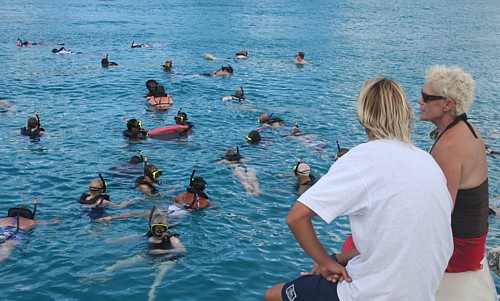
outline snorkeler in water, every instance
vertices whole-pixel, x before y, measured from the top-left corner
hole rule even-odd
[[[186,191],[172,198],[172,200],[178,203],[183,204],[186,208],[191,209],[203,209],[209,207],[216,208],[209,200],[208,195],[204,192],[207,182],[201,177],[194,177],[196,170],[193,170],[190,179],[189,186]]]
[[[305,55],[304,52],[298,52],[296,55],[296,57],[294,63],[298,65],[302,65],[307,64],[309,63],[304,59]]]
[[[248,160],[244,159],[240,154],[239,147],[237,147],[236,152],[232,149],[228,150],[218,163],[227,163],[233,174],[241,183],[245,189],[248,195],[253,196],[259,196],[261,192],[259,188],[259,183],[257,177],[257,173],[256,168],[250,167],[246,164]]]
[[[233,74],[233,70],[232,66],[228,64],[228,66],[222,66],[221,69],[218,70],[210,73],[200,74],[203,76],[229,76]]]
[[[51,50],[53,51],[50,52],[57,54],[79,54],[82,52],[74,52],[70,50],[66,50],[65,47],[62,47],[58,49],[55,48]]]
[[[90,193],[83,193],[78,200],[83,212],[91,219],[94,220],[103,216],[105,212],[105,208],[108,206],[118,208],[123,208],[127,206],[131,201],[125,201],[119,204],[114,203],[110,201],[110,197],[108,194],[104,194],[107,190],[107,184],[101,174],[99,174],[100,179],[93,179],[90,183],[88,189]]]
[[[126,120],[128,119],[124,120],[127,122],[127,129],[122,132],[124,136],[130,139],[144,139],[148,137],[148,131],[146,128],[142,127],[142,122],[134,118],[135,119]]]
[[[44,225],[59,224],[61,218],[57,217],[52,221],[41,221],[35,220],[38,202],[36,198],[34,200],[34,208],[32,212],[27,206],[20,206],[9,208],[6,218],[0,218],[0,263],[8,259],[16,246],[19,245],[23,237],[27,235],[29,231],[37,225]]]
[[[307,164],[302,162],[304,161],[300,157],[293,169],[293,175],[285,174],[279,174],[276,176],[286,178],[292,177],[296,177],[297,181],[294,188],[294,194],[299,195],[303,193],[313,185],[316,183],[317,179],[314,175],[311,174],[311,167]]]
[[[336,141],[337,149],[338,151],[334,159],[335,161],[337,160],[347,153],[350,150],[347,148],[341,148],[340,145],[339,141]]]
[[[233,95],[223,97],[222,100],[224,102],[232,100],[236,100],[240,102],[245,101],[246,99],[244,93],[244,91],[242,87],[239,88],[241,89],[236,90]]]
[[[244,49],[239,52],[235,54],[235,56],[231,58],[227,58],[228,60],[233,59],[244,59],[248,58],[249,52],[246,50]],[[214,57],[212,54],[206,53],[204,55],[205,59],[210,60],[216,60],[219,58]]]
[[[131,45],[131,48],[148,48],[152,45],[146,43],[138,44],[133,41]]]
[[[41,128],[40,118],[37,112],[35,111],[34,113],[36,117],[36,118],[32,117],[28,119],[27,123],[27,127],[21,129],[21,134],[27,136],[31,138],[38,138],[43,134],[45,133],[45,129]]]
[[[147,251],[143,253],[127,259],[118,261],[113,266],[107,267],[105,272],[112,273],[119,269],[132,266],[151,259],[157,263],[157,270],[154,281],[150,289],[148,296],[149,301],[155,300],[155,294],[156,288],[161,282],[166,272],[174,266],[177,260],[185,256],[186,250],[184,246],[178,238],[179,234],[169,232],[169,226],[167,218],[163,212],[154,206],[149,213],[148,228],[148,232],[144,235],[135,235],[121,238],[115,242],[127,240],[136,237],[144,237],[148,244]]]
[[[274,113],[269,114],[265,113],[263,114],[262,114],[258,120],[258,122],[262,124],[262,126],[270,127],[275,128],[280,127],[283,123],[283,119],[274,117],[273,119],[273,117]]]
[[[192,128],[194,127],[194,123],[188,121],[188,117],[186,113],[182,111],[182,108],[180,108],[177,113],[177,114],[174,118],[175,121],[177,125],[183,125],[188,127],[187,129],[180,127],[177,128],[177,132],[183,136],[184,136],[192,132]]]
[[[117,66],[119,65],[115,62],[110,62],[108,59],[108,55],[109,54],[105,53],[101,55],[105,57],[101,60],[101,64],[103,68],[104,66],[104,68]]]
[[[162,65],[161,65],[163,69],[167,72],[171,72],[172,70],[173,59],[172,61],[171,57],[169,60],[165,61],[166,62]]]
[[[146,195],[149,196],[158,196],[159,194],[157,187],[160,183],[159,177],[162,175],[162,171],[158,169],[155,165],[146,163],[148,162],[148,158],[146,156],[144,159],[144,171],[143,176],[138,177],[135,181],[135,187]]]

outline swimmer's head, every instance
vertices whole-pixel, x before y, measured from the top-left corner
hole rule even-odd
[[[243,91],[240,89],[238,90],[237,90],[234,92],[234,96],[241,99],[244,99]]]
[[[255,130],[252,130],[246,137],[247,141],[250,143],[257,143],[261,141],[261,137],[259,131]]]
[[[12,208],[9,208],[8,212],[7,217],[17,217],[17,216],[33,220],[35,215],[36,209],[33,213],[27,206],[23,205],[15,207]]]
[[[148,177],[151,180],[156,183],[159,183],[159,178],[162,174],[162,171],[158,169],[155,165],[151,164],[146,164],[144,168],[144,175]]]
[[[263,114],[262,114],[258,120],[259,123],[267,123],[271,119],[269,114],[265,113]]]
[[[151,79],[146,82],[146,86],[148,90],[154,90],[158,84],[157,80]]]
[[[36,118],[32,117],[30,118],[29,118],[27,122],[28,128],[36,128],[34,127],[38,126],[38,120]]]
[[[248,55],[248,51],[244,49],[240,51],[240,54],[244,55],[246,58]]]
[[[134,118],[127,121],[127,129],[130,131],[135,129],[140,130],[141,130],[142,126],[142,122]]]
[[[155,90],[154,93],[155,96],[165,96],[166,94],[165,87],[162,85],[158,85]]]
[[[153,207],[150,213],[149,220],[149,226],[150,232],[152,236],[160,237],[168,232],[168,221],[166,216],[162,211],[155,207]]]
[[[58,51],[59,50],[55,48],[51,50],[53,54],[54,53],[57,53]]]
[[[223,71],[225,71],[231,74],[233,73],[233,69],[231,65],[229,65],[229,63],[227,67],[222,66],[221,69]]]
[[[295,136],[299,136],[303,134],[302,133],[300,129],[296,127],[297,128],[293,128],[291,131],[291,135]]]
[[[298,165],[296,169],[296,175],[299,176],[303,176],[305,177],[310,175],[310,171],[311,169],[309,165],[304,163],[302,163]]]
[[[296,56],[301,59],[304,59],[305,54],[303,53],[305,52],[298,52]]]
[[[202,178],[204,177],[194,177],[192,181],[191,182],[191,187],[197,191],[204,191],[206,187],[207,182]]]
[[[134,157],[133,155],[129,161],[130,164],[138,164],[143,162],[143,160],[141,159],[142,158],[136,155],[134,155]]]
[[[89,187],[89,192],[92,194],[100,194],[104,192],[105,187],[105,183],[99,179],[94,179],[90,182]]]
[[[238,161],[243,157],[238,153],[240,152],[235,152],[235,151],[231,149],[227,151],[224,156],[223,159],[225,159],[229,161]]]
[[[341,157],[346,154],[346,153],[350,150],[346,148],[341,148],[337,153],[335,157],[335,160],[339,159]]]
[[[184,112],[178,112],[177,116],[174,117],[174,119],[176,122],[176,124],[185,124],[188,119],[187,114]]]

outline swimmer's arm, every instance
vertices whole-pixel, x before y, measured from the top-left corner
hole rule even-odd
[[[132,235],[126,236],[116,239],[108,239],[104,241],[109,244],[113,244],[128,240],[136,238],[143,236],[143,234],[136,234]]]
[[[59,216],[55,216],[53,221],[37,221],[39,220],[35,221],[36,226],[37,225],[49,225],[60,224],[60,218]]]
[[[124,208],[130,204],[134,199],[129,200],[123,201],[123,202],[118,204],[118,203],[109,202],[108,204],[110,207],[119,208]]]
[[[147,216],[149,212],[147,211],[141,211],[143,212],[128,213],[112,216],[108,216],[101,218],[96,219],[97,222],[109,221],[117,219],[122,219],[134,217],[147,217]]]

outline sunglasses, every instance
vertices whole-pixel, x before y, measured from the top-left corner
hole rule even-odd
[[[421,95],[424,103],[429,102],[427,101],[437,100],[441,100],[448,99],[448,97],[442,96],[429,95],[423,92],[423,88],[421,91]]]

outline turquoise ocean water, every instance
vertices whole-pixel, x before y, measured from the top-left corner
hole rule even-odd
[[[30,204],[33,196],[39,199],[37,218],[45,221],[61,215],[61,225],[37,227],[0,267],[0,300],[146,300],[159,263],[148,261],[102,276],[105,268],[144,251],[144,241],[137,239],[114,243],[108,240],[147,231],[147,221],[139,218],[100,224],[81,217],[77,199],[86,189],[89,181],[102,172],[108,182],[112,202],[137,198],[128,208],[108,209],[107,215],[143,210],[171,203],[170,198],[184,189],[169,192],[173,185],[186,186],[193,168],[208,181],[206,192],[220,209],[194,213],[182,220],[176,229],[188,252],[166,275],[156,290],[156,300],[261,300],[267,287],[294,277],[311,266],[311,261],[301,250],[285,224],[286,214],[296,199],[291,179],[275,177],[280,173],[291,173],[299,156],[312,166],[314,175],[320,176],[326,173],[336,152],[335,140],[349,148],[367,140],[355,116],[356,95],[363,81],[374,76],[388,76],[402,83],[415,108],[426,68],[435,64],[460,65],[472,74],[477,83],[476,100],[468,115],[493,149],[500,150],[500,137],[491,140],[491,130],[500,130],[498,104],[500,81],[500,3],[496,0],[464,1],[418,1],[400,0],[389,3],[372,0],[311,1],[307,2],[251,0],[240,2],[218,0],[212,1],[60,1],[0,0],[0,96],[16,106],[0,115],[0,212],[20,203]],[[242,155],[252,160],[249,164],[257,169],[262,192],[260,197],[248,196],[226,166],[215,164],[228,148],[243,144],[249,131],[258,127],[257,119],[264,111],[283,118],[290,129],[296,120],[304,133],[317,135],[316,140],[329,146],[320,150],[283,137],[284,131],[263,130],[263,146],[241,148]],[[144,197],[133,189],[133,179],[120,177],[113,172],[139,150],[163,171],[162,199]],[[196,126],[188,139],[171,141],[151,140],[130,143],[122,135],[126,118],[139,118],[148,129],[174,124],[173,118],[181,107]],[[158,80],[174,97],[174,107],[164,114],[150,110],[144,102],[145,82],[150,78]],[[329,225],[318,220],[317,227],[320,238],[328,248],[338,250],[349,233],[348,219],[340,217]],[[20,136],[19,130],[37,110],[47,133],[38,143]],[[489,157],[490,201],[500,206],[500,158]],[[51,44],[64,40],[66,49],[82,52],[78,55],[55,55],[49,51],[57,45],[16,47],[18,39]],[[413,136],[416,146],[428,149],[432,142],[427,135],[433,128],[431,124],[418,122]],[[244,89],[250,104],[222,103],[221,97],[232,94],[241,85]],[[214,71],[229,63],[235,69],[231,78],[206,78],[196,74]],[[207,52],[219,58],[229,58],[242,49],[250,50],[249,59],[207,61],[202,56]],[[499,220],[491,219],[488,246],[500,245]],[[299,68],[292,63],[296,51],[304,51],[309,64]],[[110,61],[119,63],[118,68],[102,69],[100,63],[102,53],[108,53]],[[173,58],[174,72],[168,75],[159,67],[168,58]],[[151,48],[131,49],[131,42],[152,44]],[[500,279],[496,278],[497,291],[500,291]]]

